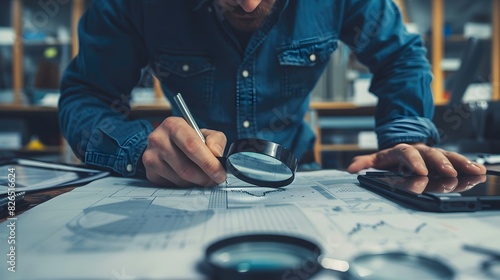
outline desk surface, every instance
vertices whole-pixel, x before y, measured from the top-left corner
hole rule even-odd
[[[463,250],[464,241],[500,249],[500,215],[496,212],[459,213],[449,214],[423,213],[397,205],[359,187],[355,175],[333,170],[299,173],[292,185],[279,189],[251,187],[231,178],[228,186],[199,189],[174,189],[158,188],[143,180],[108,177],[75,189],[51,199],[17,216],[15,231],[8,230],[9,220],[0,225],[0,251],[9,252],[6,235],[16,238],[16,273],[9,272],[5,263],[0,268],[0,279],[96,279],[124,277],[139,279],[204,279],[199,267],[206,245],[225,237],[253,233],[273,233],[304,237],[321,245],[328,256],[348,260],[364,252],[401,251],[422,254],[441,260],[456,271],[460,279],[490,279],[481,269],[481,264],[488,257]],[[328,280],[333,276],[325,272]]]

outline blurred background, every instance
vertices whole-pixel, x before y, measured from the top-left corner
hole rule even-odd
[[[432,66],[434,80],[432,85],[436,109],[434,121],[439,129],[443,140],[440,145],[446,148],[467,153],[500,153],[500,133],[497,128],[500,124],[500,109],[498,105],[500,94],[500,0],[395,0],[402,13],[408,32],[420,34],[428,50],[427,56]],[[57,119],[57,105],[60,77],[66,66],[78,51],[77,38],[75,31],[78,20],[90,4],[91,0],[0,0],[0,159],[13,156],[29,157],[68,162],[76,161],[60,134]],[[346,46],[340,44],[323,75],[313,91],[311,108],[308,119],[317,132],[316,158],[327,168],[345,168],[352,156],[377,150],[373,114],[377,99],[368,92],[371,75]],[[154,123],[160,122],[169,112],[169,105],[163,97],[161,90],[148,69],[144,69],[143,78],[132,93],[132,107],[131,118],[147,118]]]

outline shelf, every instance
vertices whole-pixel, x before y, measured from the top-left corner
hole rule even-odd
[[[443,41],[446,42],[455,42],[459,43],[461,42],[465,42],[469,39],[468,38],[461,34],[454,34],[443,38]],[[428,42],[432,41],[432,37],[426,36],[428,35],[423,35],[422,37],[424,41]]]
[[[0,111],[3,112],[56,112],[58,111],[57,107],[48,107],[32,105],[27,105],[7,104],[0,104]]]
[[[61,151],[61,147],[57,146],[47,146],[43,149],[39,150],[31,150],[26,148],[16,149],[8,149],[0,148],[0,152],[7,152],[24,153],[35,153],[39,154],[52,153],[60,153]]]
[[[334,102],[328,101],[320,102],[316,101],[310,103],[310,109],[314,112],[318,114],[318,116],[367,116],[375,114],[375,106],[359,106],[354,103],[350,102]]]
[[[56,46],[65,45],[69,46],[71,45],[71,41],[67,40],[69,41],[60,42],[62,41],[24,41],[22,42],[25,47],[34,46]]]
[[[0,112],[52,112],[56,113],[59,109],[56,107],[43,106],[33,105],[29,105],[7,104],[0,104]],[[131,106],[133,112],[134,111],[140,112],[147,111],[145,112],[151,111],[155,111],[155,110],[159,111],[164,110],[170,111],[171,107],[169,103],[165,102],[159,102],[161,103],[144,104]]]
[[[322,144],[321,147],[321,151],[324,152],[330,152],[335,151],[333,152],[344,151],[375,151],[376,149],[374,148],[362,147],[357,144]]]

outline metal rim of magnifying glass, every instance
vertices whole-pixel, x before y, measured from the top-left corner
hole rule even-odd
[[[241,180],[258,186],[269,187],[280,187],[288,185],[293,182],[298,164],[298,160],[289,150],[278,144],[270,141],[256,138],[247,138],[243,139],[240,139],[232,143],[229,149],[227,158],[226,159],[226,167],[231,174]],[[288,179],[279,181],[274,181],[260,180],[249,177],[240,172],[231,162],[229,159],[231,155],[236,154],[241,152],[254,153],[265,155],[278,160],[284,164],[290,171],[291,175]]]
[[[441,261],[424,255],[414,254],[398,251],[391,252],[373,253],[361,254],[350,261],[350,266],[348,271],[349,279],[357,280],[366,279],[380,279],[380,275],[371,277],[368,275],[362,275],[358,273],[358,270],[366,272],[371,268],[362,267],[362,263],[366,261],[372,261],[376,260],[379,264],[382,259],[402,261],[413,264],[412,266],[419,270],[425,270],[435,276],[437,278],[427,278],[430,279],[454,279],[455,273],[450,267]],[[411,277],[411,271],[408,271],[408,277]]]
[[[293,278],[292,274],[302,267],[302,275],[306,274],[308,278],[314,275],[322,269],[321,265],[319,264],[318,259],[322,252],[319,246],[314,243],[303,238],[276,234],[251,234],[226,238],[212,243],[205,251],[205,263],[210,269],[210,273],[211,279],[285,279],[287,272]],[[297,249],[303,249],[307,254],[300,254],[297,250],[296,253],[300,257],[301,261],[288,267],[274,270],[270,269],[259,271],[253,270],[243,271],[239,271],[235,268],[230,268],[219,265],[212,260],[213,255],[226,249],[229,250],[232,246],[239,245],[254,245],[259,243],[271,243],[270,246],[279,245],[293,246]],[[311,268],[310,264],[314,265]]]

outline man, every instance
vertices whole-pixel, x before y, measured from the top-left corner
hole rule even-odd
[[[62,130],[76,154],[86,163],[109,168],[125,176],[132,176],[143,173],[149,180],[158,184],[183,186],[194,185],[208,186],[223,182],[227,174],[215,156],[222,156],[228,142],[241,138],[256,137],[280,143],[300,158],[314,145],[314,134],[302,119],[309,106],[309,94],[341,39],[374,74],[370,90],[379,97],[376,115],[376,124],[380,151],[371,155],[356,157],[348,168],[351,173],[366,168],[393,169],[403,166],[422,176],[431,171],[447,176],[456,176],[458,171],[468,174],[484,174],[485,168],[469,161],[461,155],[429,147],[439,141],[437,130],[430,120],[433,113],[433,102],[430,88],[431,76],[420,37],[405,32],[398,9],[391,0],[368,1],[364,0],[222,0],[136,1],[94,1],[79,25],[80,51],[63,76],[59,113]],[[181,117],[168,117],[155,130],[147,121],[130,121],[126,119],[129,92],[139,81],[141,69],[148,65],[162,83],[164,92],[171,102],[174,94],[182,93],[206,139],[206,145]],[[180,116],[179,110],[173,107],[174,114]]]

